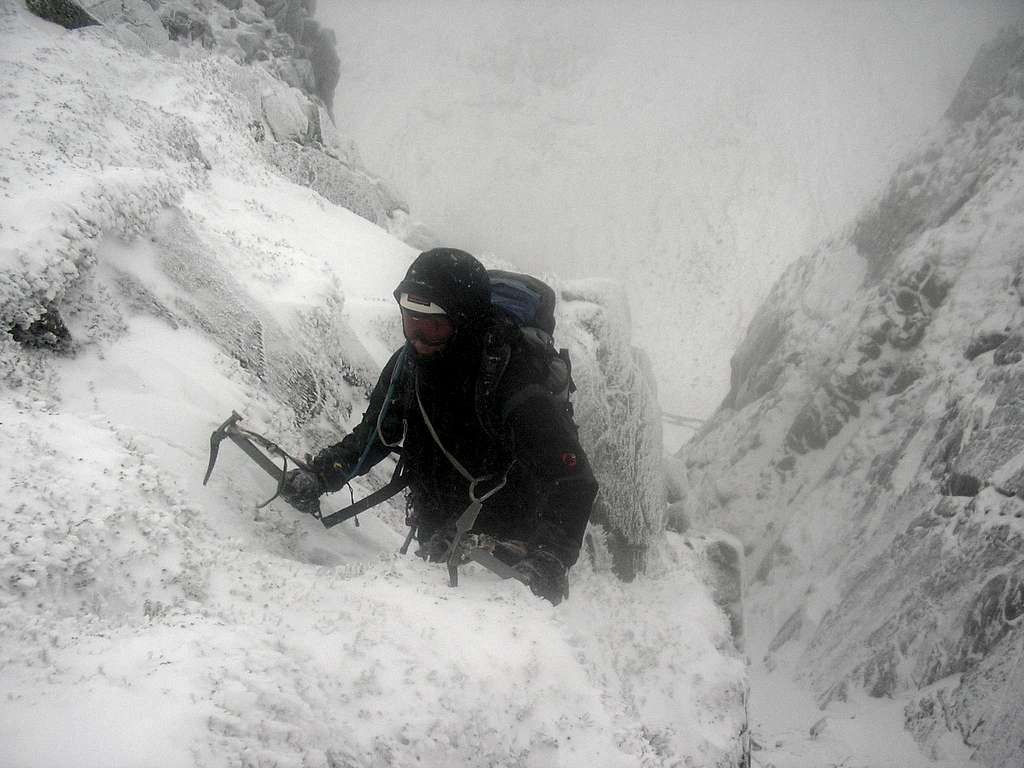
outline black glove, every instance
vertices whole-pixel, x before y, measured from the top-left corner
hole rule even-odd
[[[514,570],[520,573],[526,583],[534,594],[548,600],[554,605],[558,605],[568,594],[567,568],[556,556],[545,550],[533,550],[530,554],[514,566]]]
[[[420,540],[420,545],[416,552],[416,555],[430,562],[445,562],[449,554],[455,531],[450,527],[433,533],[428,537]]]
[[[307,465],[319,478],[322,484],[321,493],[340,490],[351,477],[351,471],[347,464],[343,463],[339,454],[339,446],[335,445],[321,450],[316,456],[311,458],[307,455]]]
[[[325,491],[324,483],[318,474],[304,469],[293,469],[286,474],[281,493],[282,498],[294,508],[301,512],[317,515],[320,513],[319,498]]]
[[[422,541],[416,554],[429,562],[446,562],[451,552],[451,548],[455,534],[454,527],[449,525],[443,529],[433,533]],[[459,542],[459,550],[456,560],[457,564],[462,565],[470,561],[469,555],[473,550],[482,549],[497,555],[499,546],[504,545],[487,534],[466,533]]]

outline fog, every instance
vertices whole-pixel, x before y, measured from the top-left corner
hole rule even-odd
[[[665,409],[690,416],[707,417],[728,390],[728,360],[758,304],[786,265],[846,223],[880,187],[901,153],[941,116],[978,47],[1021,12],[1020,2],[721,2],[389,2],[321,2],[317,15],[336,30],[343,69],[334,107],[339,127],[356,140],[366,165],[387,180],[444,243],[568,277],[607,276],[622,282],[631,302],[635,342],[651,353]]]

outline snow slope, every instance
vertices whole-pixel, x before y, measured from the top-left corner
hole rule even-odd
[[[0,333],[0,433],[4,450],[0,484],[0,764],[7,766],[723,766],[736,762],[745,671],[704,582],[704,565],[679,535],[656,538],[648,574],[626,585],[585,556],[572,574],[572,598],[557,610],[515,584],[471,567],[451,590],[443,568],[396,554],[404,533],[401,509],[390,507],[329,531],[278,503],[254,510],[273,490],[267,477],[227,443],[209,486],[201,486],[211,431],[236,408],[251,426],[298,452],[322,445],[358,420],[365,391],[398,335],[389,294],[414,252],[377,227],[276,173],[253,136],[252,86],[268,80],[227,59],[184,48],[176,60],[126,47],[102,27],[66,32],[3,0],[0,11],[0,312],[5,328],[59,315],[66,325],[29,348]],[[388,466],[354,486],[358,496],[383,482]]]

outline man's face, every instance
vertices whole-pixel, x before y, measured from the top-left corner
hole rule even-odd
[[[421,314],[402,308],[403,331],[405,337],[412,345],[419,356],[428,356],[443,350],[454,334],[454,326],[447,315],[429,314]]]

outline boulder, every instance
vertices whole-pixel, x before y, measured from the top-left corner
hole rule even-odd
[[[80,0],[80,4],[93,17],[99,20],[104,26],[112,28],[123,41],[139,44],[142,48],[161,50],[167,47],[168,35],[158,15],[149,4],[141,0]]]
[[[238,32],[235,38],[236,44],[244,51],[246,61],[252,61],[258,51],[262,50],[265,46],[264,39],[250,31],[243,30]]]
[[[26,326],[15,324],[8,331],[15,341],[27,347],[51,349],[55,351],[62,352],[70,350],[72,342],[71,334],[64,321],[57,306],[51,303],[46,308],[45,312],[37,320]]]
[[[275,60],[275,69],[279,77],[287,84],[306,93],[316,93],[316,78],[312,63],[306,58],[284,58]]]
[[[262,107],[263,117],[277,141],[291,141],[302,143],[307,135],[309,125],[305,106],[306,98],[295,89],[280,89],[265,92],[262,97]]]
[[[616,575],[628,581],[647,570],[650,542],[664,530],[666,502],[660,408],[652,369],[645,353],[631,345],[628,301],[617,284],[602,280],[582,280],[569,283],[560,291],[557,342],[573,349],[588,350],[588,355],[574,356],[573,374],[578,386],[576,406],[581,439],[597,477],[601,478],[601,491],[591,519],[594,524],[604,526]]]
[[[314,146],[303,146],[296,141],[268,143],[264,150],[267,158],[284,176],[294,182],[311,188],[333,203],[341,206],[387,229],[391,213],[404,207],[381,182],[362,171],[351,167]]]
[[[170,38],[175,41],[197,43],[208,49],[212,49],[216,41],[212,28],[206,15],[197,9],[177,7],[164,7],[161,14],[160,19]]]
[[[41,18],[59,25],[67,29],[77,29],[100,24],[100,22],[83,9],[81,4],[67,0],[26,0],[26,6],[33,13]]]
[[[310,57],[316,77],[316,93],[329,110],[333,109],[334,92],[340,77],[340,60],[337,53],[336,38],[333,31],[321,28],[313,40],[304,42],[310,47]]]

